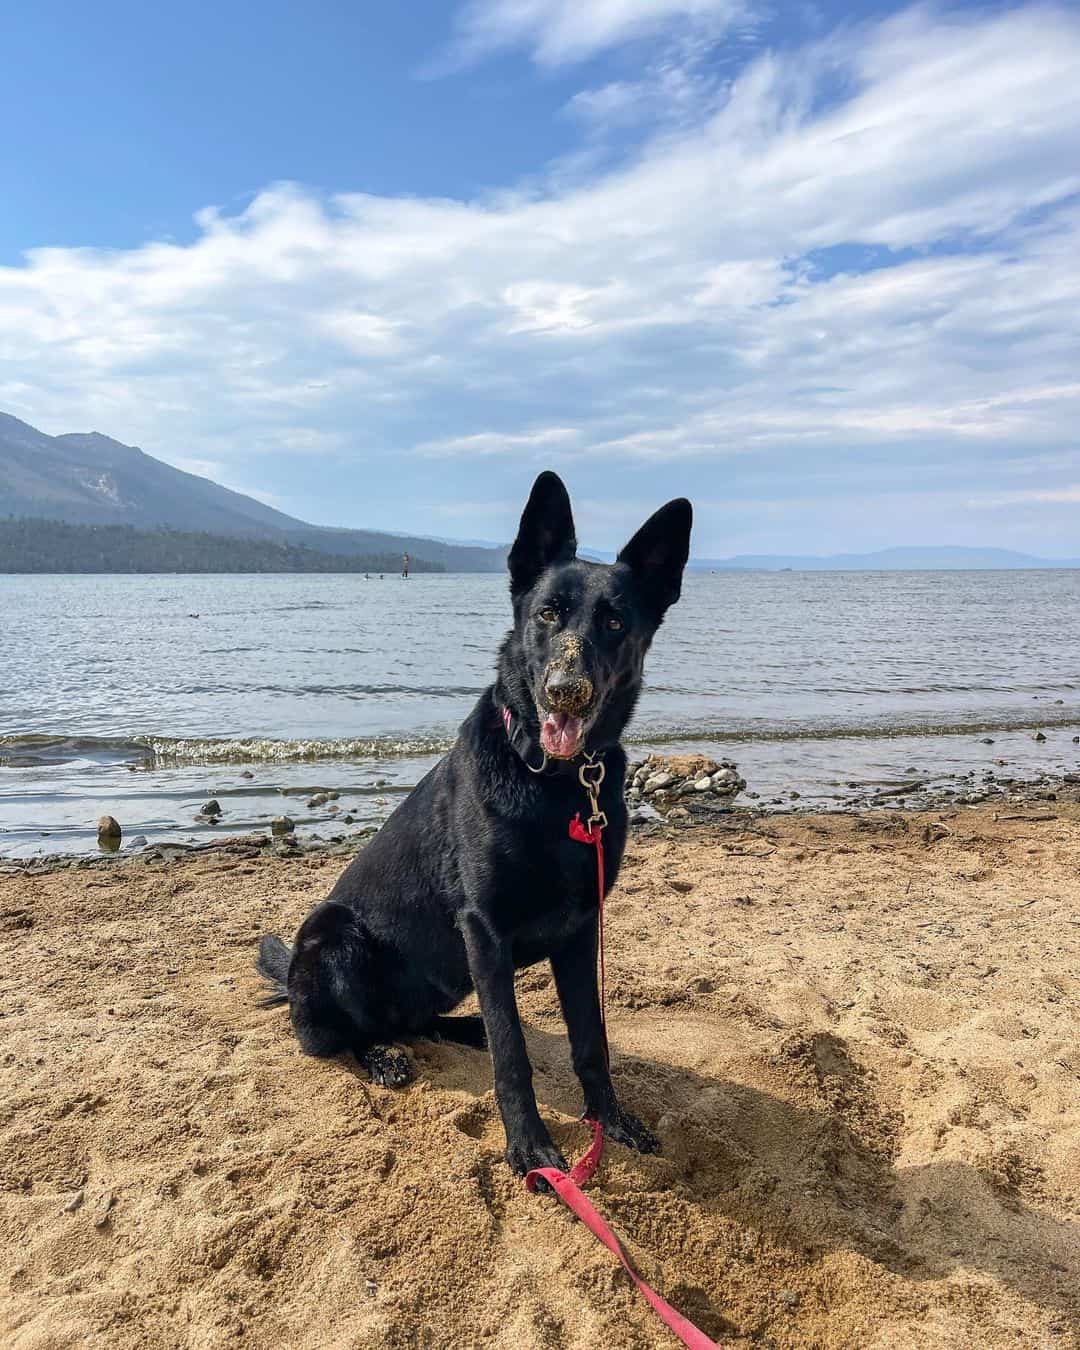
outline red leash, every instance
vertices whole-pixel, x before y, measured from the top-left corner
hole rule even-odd
[[[664,1323],[690,1350],[720,1350],[716,1344],[658,1294],[637,1274],[614,1233],[580,1188],[591,1178],[599,1164],[603,1153],[603,1127],[599,1121],[587,1120],[593,1131],[592,1145],[568,1173],[556,1168],[537,1168],[527,1174],[525,1181],[529,1192],[535,1191],[538,1179],[542,1178],[551,1186],[560,1199],[619,1260],[639,1291]],[[579,779],[588,792],[591,812],[587,827],[582,825],[579,812],[569,823],[569,835],[575,841],[594,845],[597,857],[600,1009],[605,1052],[608,1056],[605,1008],[606,1003],[603,908],[605,892],[602,831],[607,822],[598,805],[599,789],[604,777],[603,762],[586,760],[579,772]]]

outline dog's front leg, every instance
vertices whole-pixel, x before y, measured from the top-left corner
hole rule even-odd
[[[537,1167],[555,1167],[566,1171],[566,1161],[561,1157],[540,1117],[532,1085],[532,1073],[515,998],[511,943],[498,934],[482,913],[468,912],[461,922],[470,971],[479,1001],[493,1065],[496,1100],[503,1120],[507,1141],[506,1158],[512,1170],[520,1176]]]
[[[611,1079],[603,1030],[596,971],[598,926],[594,917],[567,943],[551,956],[551,965],[569,1036],[573,1067],[583,1087],[586,1117],[599,1121],[611,1139],[642,1152],[659,1151],[659,1141],[638,1118],[619,1105]]]

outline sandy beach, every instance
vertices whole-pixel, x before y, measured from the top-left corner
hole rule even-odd
[[[935,813],[751,818],[636,831],[609,913],[609,1017],[616,1079],[626,1100],[663,1138],[663,1156],[641,1157],[612,1146],[590,1192],[647,1279],[721,1344],[840,1347],[1079,1346],[1080,1330],[1080,805],[1063,801]],[[0,874],[0,1329],[12,1349],[71,1346],[635,1347],[675,1345],[608,1254],[552,1198],[530,1197],[505,1168],[487,1054],[447,1045],[416,1043],[417,1083],[398,1093],[373,1087],[352,1062],[303,1059],[281,1010],[260,1010],[253,943],[267,929],[290,933],[344,865],[325,853],[288,857],[238,843],[174,861],[144,858]],[[568,1155],[585,1147],[577,1093],[548,971],[540,966],[518,980],[542,1110]]]

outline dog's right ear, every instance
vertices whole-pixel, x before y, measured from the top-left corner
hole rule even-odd
[[[511,593],[516,596],[530,590],[543,571],[551,565],[572,560],[577,548],[574,522],[568,493],[560,478],[552,472],[546,470],[536,479],[522,515],[517,536],[509,554],[508,563],[511,580]]]

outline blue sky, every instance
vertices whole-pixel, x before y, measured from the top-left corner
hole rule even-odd
[[[554,466],[575,493],[582,539],[615,548],[639,517],[676,492],[696,500],[698,556],[758,551],[822,553],[909,543],[997,544],[1058,556],[1080,555],[1080,15],[1075,6],[756,5],[738,0],[504,0],[396,5],[249,3],[155,7],[105,0],[94,6],[44,2],[7,16],[0,66],[0,117],[8,129],[0,154],[0,407],[51,432],[98,429],[311,520],[467,537],[506,538],[534,473]]]

